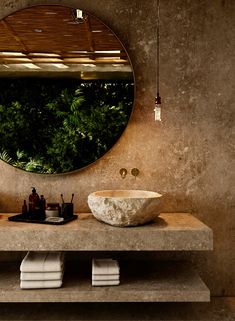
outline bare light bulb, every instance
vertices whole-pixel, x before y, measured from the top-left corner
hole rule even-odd
[[[80,20],[84,19],[83,18],[83,14],[82,10],[76,9],[76,18]]]
[[[155,116],[155,121],[161,121],[161,96],[160,98],[159,93],[157,93],[157,96],[155,98],[155,106],[154,110]]]

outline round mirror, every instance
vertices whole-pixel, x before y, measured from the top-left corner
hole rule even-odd
[[[130,62],[126,51],[113,32],[99,20],[93,16],[77,8],[53,5],[40,5],[21,10],[10,15],[0,21],[0,158],[14,166],[28,171],[40,173],[60,173],[69,172],[86,166],[99,158],[114,145],[127,125],[132,110],[134,95],[134,78]]]

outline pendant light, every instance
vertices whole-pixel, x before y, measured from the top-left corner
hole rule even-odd
[[[156,54],[156,84],[157,94],[155,98],[155,106],[154,110],[155,116],[155,121],[161,121],[161,105],[160,88],[160,79],[159,75],[160,59],[160,0],[157,0],[157,32],[156,47],[157,45]]]

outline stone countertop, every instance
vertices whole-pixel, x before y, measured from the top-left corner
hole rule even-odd
[[[98,221],[89,213],[78,213],[78,219],[63,225],[51,225],[8,221],[8,217],[15,214],[2,214],[0,216],[0,251],[63,251],[194,251],[213,250],[213,235],[212,230],[195,217],[188,213],[162,213],[152,222],[143,226],[131,227],[114,227]]]

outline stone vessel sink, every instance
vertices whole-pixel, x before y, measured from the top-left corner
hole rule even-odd
[[[143,224],[148,222],[152,220],[160,214],[160,210],[161,194],[154,192],[150,191],[138,190],[104,190],[91,193],[88,197],[88,204],[93,214],[98,220],[102,221],[111,225],[123,227],[126,226],[135,226]]]

